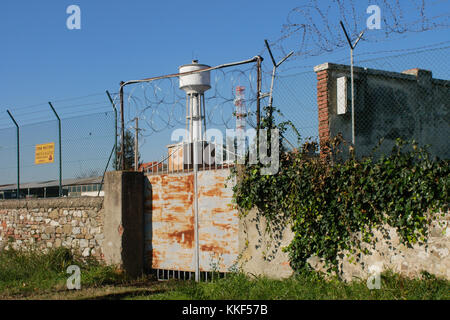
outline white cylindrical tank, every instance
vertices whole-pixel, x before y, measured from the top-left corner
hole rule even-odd
[[[196,93],[203,93],[207,90],[211,88],[210,81],[210,71],[204,71],[206,72],[201,72],[183,76],[179,76],[179,85],[180,89],[184,90],[187,94]],[[211,66],[199,64],[197,60],[193,60],[191,64],[183,65],[179,67],[179,73],[181,73],[198,70],[209,68]]]

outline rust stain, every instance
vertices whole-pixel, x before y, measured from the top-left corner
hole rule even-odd
[[[187,229],[185,230],[172,232],[168,234],[168,236],[171,240],[175,240],[178,243],[189,248],[192,248],[193,246],[195,234],[194,233],[194,229]]]
[[[211,210],[212,214],[228,213],[231,213],[232,210],[226,208],[216,207],[218,208],[214,208]]]
[[[215,184],[212,186],[208,186],[208,190],[203,190],[206,188],[200,188],[200,194],[204,196],[213,197],[219,196],[222,194],[223,184]]]
[[[229,223],[218,223],[214,221],[212,221],[212,225],[219,228],[224,229],[228,231],[230,230],[234,230],[233,226]]]
[[[229,250],[225,249],[224,247],[217,244],[211,244],[207,245],[204,245],[200,246],[201,251],[218,253],[221,254],[225,254],[230,253]]]
[[[121,237],[122,235],[124,230],[122,224],[120,224],[118,228],[118,232]]]
[[[151,259],[152,265],[153,268],[157,268],[157,267],[160,263],[160,255],[158,251],[154,250],[153,250]]]

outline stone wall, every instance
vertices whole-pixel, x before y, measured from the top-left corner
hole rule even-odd
[[[102,245],[104,240],[103,226],[104,222],[103,197],[82,197],[76,198],[33,199],[21,200],[0,200],[0,250],[4,248],[12,248],[20,250],[34,248],[39,249],[63,247],[71,248],[72,252],[80,254],[85,257],[92,256],[99,260],[103,259]]]
[[[415,245],[410,248],[400,243],[398,234],[394,228],[386,227],[384,231],[376,230],[375,235],[377,239],[375,247],[368,247],[370,253],[350,262],[350,258],[343,253],[339,257],[341,273],[340,277],[347,281],[354,279],[366,279],[375,272],[380,272],[388,270],[413,278],[420,276],[422,271],[426,271],[436,276],[450,280],[450,211],[443,217],[439,216],[431,226],[429,239],[426,245]],[[265,231],[266,219],[257,216],[257,212],[254,208],[245,218],[241,219],[239,233],[240,255],[239,265],[246,274],[263,275],[274,278],[286,278],[294,273],[289,266],[288,254],[281,250],[290,243],[294,236],[289,225],[285,226],[280,233],[275,233],[273,237]],[[324,271],[323,262],[316,257],[312,257],[307,261],[316,270]]]

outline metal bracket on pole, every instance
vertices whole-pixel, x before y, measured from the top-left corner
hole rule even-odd
[[[343,30],[347,40],[350,47],[351,55],[351,108],[351,115],[352,127],[351,125],[352,131],[352,145],[355,146],[355,122],[354,103],[354,80],[353,59],[353,52],[360,39],[361,39],[365,31],[364,29],[359,35],[355,42],[352,44],[351,40],[348,34],[342,21],[340,21],[340,24]]]
[[[115,154],[114,167],[117,171],[118,168],[117,159],[117,119],[117,109],[113,100],[108,90],[106,90],[106,93],[112,105],[114,111],[115,117]]]
[[[276,69],[295,52],[292,51],[277,63],[276,62],[274,58],[268,42],[267,40],[264,40],[268,51],[272,61],[273,65],[271,83],[270,90],[268,94],[269,98],[269,114],[268,118],[272,120],[272,114],[273,96],[274,82],[276,74]],[[267,97],[267,94],[262,95]]]
[[[51,102],[48,102],[58,121],[59,141],[58,146],[59,144],[59,197],[63,197],[62,180],[62,153],[61,140],[62,142],[61,135],[61,120],[59,116],[53,106]]]
[[[273,94],[274,82],[276,71],[277,68],[295,52],[292,51],[277,63],[276,62],[274,58],[268,42],[267,40],[264,40],[272,61],[273,65],[272,75],[271,84],[269,95],[269,105],[270,109],[272,107],[273,99]]]
[[[17,199],[20,199],[20,132],[18,123],[16,121],[9,110],[6,111],[14,123],[17,129],[17,196],[16,194]]]

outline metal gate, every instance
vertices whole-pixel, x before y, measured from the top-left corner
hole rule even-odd
[[[230,168],[211,168],[195,172],[191,170],[170,171],[166,165],[158,164],[157,172],[146,173],[145,231],[145,243],[146,265],[147,269],[156,270],[159,279],[166,279],[170,276],[183,279],[191,279],[194,274],[197,280],[204,279],[208,280],[208,274],[225,275],[235,264],[238,257],[238,211],[232,204],[233,193],[232,188],[234,182],[228,179],[230,172]],[[197,215],[198,227],[196,231],[195,180],[197,174],[197,200],[198,206]],[[195,236],[198,229],[198,237]]]

